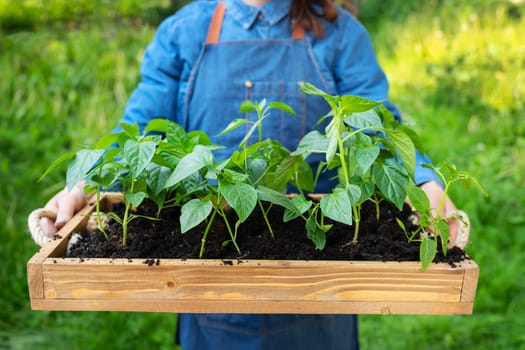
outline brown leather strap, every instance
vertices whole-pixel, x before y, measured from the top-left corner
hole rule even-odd
[[[221,30],[224,16],[225,12],[225,5],[223,1],[220,1],[217,6],[211,21],[207,37],[206,44],[218,44]],[[296,40],[305,39],[305,31],[303,26],[299,23],[295,23],[293,29],[292,34],[292,38]]]
[[[217,6],[211,21],[206,42],[206,44],[216,44],[218,43],[225,11],[225,5],[223,1],[220,1]]]

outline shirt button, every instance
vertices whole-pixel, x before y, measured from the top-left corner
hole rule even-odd
[[[246,88],[250,88],[254,85],[253,84],[251,81],[247,80],[246,79],[245,84]]]

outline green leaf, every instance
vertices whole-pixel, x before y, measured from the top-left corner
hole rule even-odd
[[[188,194],[194,193],[202,190],[203,187],[200,181],[200,178],[196,172],[180,181],[179,185],[177,186],[177,190],[181,192],[181,193]]]
[[[188,137],[190,141],[189,144],[193,146],[198,144],[208,146],[208,148],[213,149],[219,149],[224,148],[223,146],[215,145],[212,142],[209,136],[206,132],[199,130],[194,130],[187,133],[187,137]]]
[[[430,209],[430,202],[428,197],[426,193],[419,187],[415,185],[407,185],[406,189],[408,197],[414,209],[418,212],[422,214],[427,213]]]
[[[313,202],[312,201],[307,199],[304,195],[298,195],[293,197],[292,196],[291,200],[296,208],[297,208],[297,211],[293,211],[286,209],[285,210],[283,216],[283,222],[288,222],[298,217],[306,212],[311,207]]]
[[[326,231],[322,230],[315,217],[315,215],[311,215],[307,220],[306,225],[307,236],[315,245],[317,249],[322,250],[326,247]]]
[[[349,192],[343,189],[339,188],[335,188],[331,194],[326,195],[321,198],[320,205],[322,212],[325,216],[330,218],[341,223],[348,225],[352,225],[352,201],[349,196]]]
[[[239,218],[240,222],[244,222],[249,216],[253,211],[257,203],[257,193],[253,187],[247,184],[242,183],[232,184],[225,182],[221,182],[219,188],[221,193],[224,197],[229,205],[234,209],[236,213]]]
[[[239,111],[242,113],[249,113],[253,112],[257,110],[257,107],[252,101],[246,100],[241,103]]]
[[[405,234],[406,235],[408,235],[406,227],[402,220],[400,220],[400,219],[396,217],[397,218],[395,218],[398,225],[402,230]]]
[[[108,148],[119,141],[122,135],[121,133],[110,133],[112,134],[107,134],[100,139],[93,148],[96,149],[104,149]]]
[[[94,183],[96,187],[102,187],[107,189],[112,187],[115,182],[118,181],[118,175],[111,172],[105,172],[101,175],[97,174],[97,173],[90,177],[87,183]]]
[[[169,123],[166,134],[166,139],[169,144],[176,148],[180,150],[180,149],[184,150],[184,154],[186,149],[191,148],[188,135],[184,128],[180,125],[176,123]]]
[[[140,131],[138,125],[136,124],[121,123],[120,126],[125,133],[129,136],[134,139],[138,138],[140,134]]]
[[[296,116],[296,114],[294,110],[288,105],[284,103],[280,102],[270,102],[268,106],[269,108],[276,109],[287,112],[288,113],[294,116]]]
[[[157,196],[161,191],[165,189],[165,184],[169,176],[171,171],[169,168],[156,164],[150,164],[147,168],[148,174],[147,179],[148,186],[153,194],[153,195]]]
[[[85,179],[85,178],[88,173],[93,167],[97,163],[104,153],[104,149],[97,149],[95,150],[81,150],[76,153],[75,157],[68,167],[66,175],[66,182],[68,190],[70,190],[79,182]]]
[[[39,182],[59,165],[69,160],[74,157],[75,157],[76,153],[74,152],[69,152],[65,154],[56,159],[46,170],[40,177],[37,182]]]
[[[242,182],[246,181],[249,177],[248,175],[243,173],[239,172],[229,169],[224,169],[221,174],[221,179],[225,180],[228,182],[233,183]]]
[[[325,97],[332,97],[325,92],[320,89],[309,83],[305,83],[301,86],[300,90],[305,93],[311,95]]]
[[[308,133],[301,139],[297,148],[291,155],[302,155],[305,159],[312,153],[326,153],[329,146],[329,142],[327,138],[317,130],[315,130]]]
[[[353,128],[358,129],[368,128],[373,127],[381,129],[384,128],[380,117],[374,109],[370,109],[362,112],[356,112],[352,113],[344,119],[345,124],[346,124]]]
[[[308,191],[313,192],[315,189],[315,183],[313,171],[312,167],[303,159],[298,162],[298,166],[296,167],[297,175],[297,179],[294,181],[292,181],[296,187]],[[319,164],[319,166],[322,170],[322,164]]]
[[[380,148],[376,145],[365,147],[357,147],[355,151],[355,160],[360,171],[363,175],[368,171],[377,158],[380,152]]]
[[[340,107],[344,112],[346,114],[364,112],[372,109],[377,106],[381,105],[381,103],[357,96],[347,95],[341,97]]]
[[[228,133],[237,128],[248,123],[253,123],[253,122],[247,119],[243,118],[239,118],[231,121],[224,130],[223,130],[216,136],[221,136]]]
[[[258,196],[260,200],[269,202],[280,206],[284,208],[292,211],[296,213],[300,211],[296,208],[291,199],[284,194],[271,189],[264,186],[258,186],[256,189]]]
[[[210,214],[213,208],[211,200],[192,199],[184,204],[181,209],[180,224],[181,229],[181,233],[185,233],[191,229],[197,226],[207,218]]]
[[[436,242],[433,240],[427,237],[426,237],[421,241],[420,248],[420,259],[422,266],[422,270],[425,271],[430,265],[434,259],[437,250],[436,247]]]
[[[276,170],[276,176],[275,180],[279,183],[277,184],[284,186],[294,178],[295,171],[299,166],[303,160],[302,157],[296,156],[288,156],[280,162]]]
[[[249,158],[248,161],[248,167],[247,172],[252,183],[257,183],[262,178],[266,171],[267,167],[267,162],[265,159],[261,158]]]
[[[346,187],[347,194],[349,198],[352,205],[352,206],[361,201],[362,196],[362,191],[361,187],[355,184],[348,184]]]
[[[389,137],[395,149],[401,158],[402,162],[404,166],[412,178],[414,175],[414,171],[416,162],[416,158],[415,147],[413,143],[411,138],[401,129],[397,129],[393,131],[387,131]]]
[[[155,118],[157,119],[152,119],[146,126],[144,132],[144,134],[149,134],[147,133],[153,132],[166,133],[168,129],[170,123],[174,123],[166,119],[160,118]]]
[[[354,185],[358,187],[360,191],[360,195],[356,200],[354,196],[353,198],[352,196],[354,205],[358,203],[361,203],[371,198],[373,194],[375,189],[375,185],[373,183],[358,176],[353,176],[350,180],[351,185]]]
[[[133,207],[138,207],[147,196],[147,194],[143,192],[131,193],[126,193],[128,192],[124,193],[125,201],[131,203]]]
[[[449,238],[450,230],[448,224],[445,219],[441,218],[438,218],[435,227],[435,232],[434,232],[436,236],[440,236],[441,240],[441,245],[443,253],[446,257],[448,248],[447,246]]]
[[[246,145],[248,141],[257,129],[260,124],[262,124],[262,122],[265,118],[264,117],[259,119],[258,118],[257,122],[252,122],[251,121],[252,125],[248,131],[246,133],[243,139],[239,144],[241,146]]]
[[[332,96],[328,94],[309,83],[304,83],[303,85],[302,83],[300,90],[305,93],[309,95],[323,97],[330,105],[332,109],[335,108],[335,107],[340,99],[338,96]]]
[[[409,181],[409,178],[404,168],[396,161],[388,158],[386,161],[374,165],[373,170],[373,174],[376,184],[384,197],[396,206],[400,210],[402,210],[406,196],[406,190],[405,188]]]
[[[333,121],[327,125],[326,130],[326,134],[328,141],[328,145],[325,158],[328,165],[332,162],[337,152],[338,144],[338,140],[339,136],[337,128],[336,129],[335,125]]]
[[[403,130],[406,135],[409,136],[416,149],[420,151],[421,153],[425,153],[424,150],[423,144],[419,136],[415,130],[409,126],[407,125],[401,125],[399,128]]]
[[[450,164],[446,162],[443,162],[443,166],[447,169],[450,174],[450,178],[449,182],[458,181],[465,187],[468,188],[471,184],[478,188],[478,189],[483,195],[488,196],[488,194],[482,186],[475,177],[471,176],[468,172],[464,171],[457,171],[455,164]]]
[[[155,153],[156,148],[156,144],[153,142],[139,142],[132,140],[128,140],[125,144],[123,149],[124,153],[124,158],[128,164],[133,175],[137,178],[142,172],[150,163]]]
[[[180,182],[180,181],[205,167],[213,162],[213,156],[210,150],[206,146],[197,145],[192,152],[183,157],[178,163],[174,170],[165,183],[167,188],[174,186]]]

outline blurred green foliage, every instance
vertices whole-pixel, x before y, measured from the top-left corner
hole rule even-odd
[[[525,211],[525,40],[524,1],[454,0],[397,0],[393,1],[363,0],[359,18],[370,31],[380,61],[391,81],[391,98],[401,109],[408,123],[414,123],[422,136],[430,156],[437,162],[446,159],[477,177],[489,193],[488,199],[471,189],[456,188],[452,195],[458,207],[465,210],[472,219],[472,242],[466,249],[480,266],[480,278],[473,316],[361,316],[360,332],[362,349],[525,349],[525,279]],[[121,115],[128,96],[139,81],[139,66],[144,50],[160,20],[184,2],[154,0],[76,1],[22,1],[0,0],[0,225],[2,267],[0,278],[0,349],[47,349],[56,348],[89,349],[105,348],[110,344],[113,349],[145,348],[170,349],[176,317],[171,314],[43,312],[30,312],[25,269],[27,260],[38,249],[28,235],[25,220],[30,211],[41,206],[64,185],[64,169],[53,173],[39,184],[35,181],[58,155],[94,143],[99,136],[114,127]]]
[[[54,0],[0,0],[0,29],[12,31],[26,30],[63,22],[80,22],[109,19],[141,19],[150,23],[158,23],[161,19],[174,12],[190,0],[156,0],[152,1],[134,0],[78,0],[74,1]]]

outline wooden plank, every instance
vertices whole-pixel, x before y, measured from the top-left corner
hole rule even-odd
[[[478,280],[479,276],[479,267],[474,261],[470,260],[460,266],[465,270],[465,275],[463,280],[463,284],[461,298],[460,302],[473,303],[474,301],[477,289]]]
[[[33,256],[29,261],[27,265],[27,278],[30,297],[32,299],[40,299],[44,298],[44,288],[42,266],[41,261],[38,256]]]
[[[266,266],[264,261],[247,261],[231,266],[223,262],[203,261],[180,262],[171,259],[159,260],[160,264],[151,266],[138,261],[130,262],[124,259],[106,260],[104,265],[101,261],[91,261],[72,259],[63,264],[54,258],[44,264],[45,298],[72,299],[166,299],[189,300],[236,300],[240,301],[303,300],[321,301],[356,300],[378,301],[382,300],[459,302],[463,281],[463,272],[436,268],[422,272],[418,270],[406,271],[398,263],[360,264],[340,262],[318,262],[287,261],[283,262],[275,261]]]
[[[422,314],[435,315],[458,314],[472,314],[472,303],[404,302],[350,302],[312,302],[298,301],[292,302],[268,301],[263,303],[256,301],[246,301],[241,303],[232,301],[212,301],[202,300],[198,302],[186,300],[110,300],[98,299],[92,300],[36,299],[33,304],[33,310],[87,311],[110,311],[147,312],[182,313],[249,313],[253,314],[266,313],[277,314],[281,313],[292,314]]]

